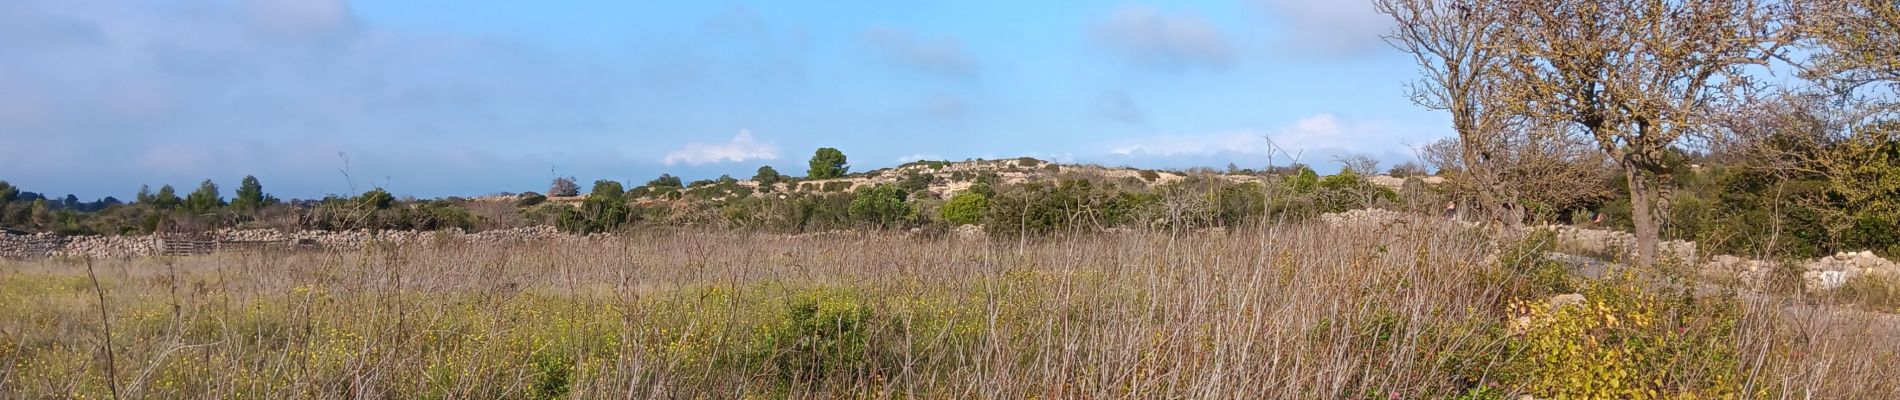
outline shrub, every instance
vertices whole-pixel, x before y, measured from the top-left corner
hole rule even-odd
[[[1387,175],[1397,178],[1405,178],[1427,176],[1428,174],[1425,168],[1416,162],[1408,161],[1391,167],[1387,172]]]
[[[652,188],[656,191],[661,188],[682,188],[682,181],[680,178],[667,174],[662,174],[662,175],[646,183],[646,187]]]
[[[1518,302],[1512,306],[1515,317],[1508,351],[1518,355],[1499,373],[1506,384],[1537,398],[1730,398],[1738,396],[1740,371],[1735,333],[1742,307],[1733,297],[1698,297],[1688,292],[1654,291],[1625,278],[1593,282],[1587,287],[1579,304],[1560,305],[1549,302]]]
[[[1111,185],[1083,179],[1064,179],[1053,184],[1046,182],[1030,182],[1004,187],[988,197],[990,206],[984,220],[985,225],[992,235],[1011,236],[1021,234],[1043,234],[1084,227],[1114,226],[1133,220],[1137,210],[1153,198],[1144,195],[1123,191]]]
[[[388,192],[381,188],[375,188],[357,197],[356,201],[358,205],[366,208],[378,210],[386,209],[390,208],[394,201],[394,197]],[[161,198],[165,190],[161,188]]]
[[[775,368],[782,383],[801,382],[822,382],[834,374],[860,365],[866,358],[869,349],[871,310],[857,294],[848,291],[819,289],[800,292],[786,307],[783,319],[772,325],[768,325],[751,350],[752,358]]]
[[[1225,226],[1236,226],[1250,222],[1259,216],[1265,209],[1266,200],[1262,185],[1255,182],[1249,182],[1244,184],[1223,186],[1217,191],[1213,192],[1216,217],[1219,223]]]
[[[621,185],[617,182],[609,180],[600,180],[595,183],[587,198],[583,201],[579,209],[564,209],[556,219],[556,227],[564,231],[579,233],[591,233],[608,232],[619,228],[629,217],[629,210]]]
[[[881,227],[888,227],[893,226],[906,216],[909,210],[905,204],[906,196],[905,192],[891,185],[880,184],[875,186],[859,188],[855,192],[855,196],[850,205],[849,212],[852,218],[858,221]]]
[[[903,179],[897,183],[898,188],[912,193],[925,191],[934,180],[935,177],[930,174],[914,172],[907,172]]]
[[[1863,273],[1847,280],[1844,285],[1833,291],[1837,301],[1858,305],[1869,310],[1880,312],[1900,313],[1900,277],[1887,275]]]
[[[525,192],[520,194],[514,204],[518,207],[532,207],[544,203],[547,199],[547,197],[534,192]]]
[[[989,206],[988,197],[981,193],[967,190],[954,195],[941,209],[941,219],[956,225],[974,224],[980,222],[987,213]]]
[[[1141,179],[1147,182],[1154,182],[1159,179],[1159,175],[1157,172],[1150,170],[1140,170],[1138,173]]]
[[[761,185],[761,187],[766,187],[780,182],[784,177],[770,165],[759,167],[752,180]]]
[[[1558,241],[1555,232],[1547,229],[1539,229],[1530,232],[1507,247],[1498,256],[1498,270],[1503,276],[1492,277],[1495,283],[1504,288],[1509,297],[1540,298],[1556,294],[1573,292],[1575,288],[1569,268],[1561,262],[1548,257],[1546,253],[1557,250]]]
[[[536,374],[533,386],[532,398],[539,399],[557,399],[566,397],[570,389],[574,361],[572,357],[561,352],[547,349],[543,349],[534,352],[531,356]]]

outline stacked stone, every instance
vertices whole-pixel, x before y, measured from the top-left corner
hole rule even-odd
[[[296,238],[274,229],[249,229],[243,230],[226,228],[211,233],[212,238],[221,242],[249,242],[272,243],[284,243],[293,242]]]
[[[1409,219],[1405,214],[1395,211],[1379,209],[1360,209],[1337,213],[1329,213],[1321,215],[1321,221],[1334,228],[1354,226],[1380,226],[1405,221]]]
[[[1548,227],[1555,232],[1559,242],[1573,248],[1588,252],[1603,253],[1633,254],[1637,251],[1635,235],[1627,232],[1581,228],[1563,225],[1553,225]],[[1696,243],[1682,240],[1665,240],[1658,243],[1658,257],[1686,260],[1696,260],[1698,253]]]
[[[43,233],[31,235],[8,235],[0,234],[0,258],[20,259],[44,257],[56,254],[65,246],[66,237]]]
[[[1878,257],[1870,251],[1845,252],[1804,262],[1798,263],[1804,284],[1808,290],[1827,290],[1839,288],[1850,280],[1864,275],[1873,276],[1900,276],[1900,264]],[[1724,255],[1714,257],[1704,265],[1705,270],[1721,273],[1734,273],[1750,285],[1759,285],[1767,282],[1781,263],[1771,261],[1747,259],[1733,256]]]
[[[1900,271],[1900,267],[1893,262],[1876,256],[1870,251],[1842,252],[1829,257],[1825,257],[1803,264],[1803,276],[1812,288],[1831,289],[1845,285],[1848,280],[1864,275],[1878,275],[1893,276]]]
[[[155,238],[148,236],[74,236],[68,238],[60,250],[52,254],[57,256],[83,258],[131,258],[148,256],[157,254],[161,251]]]
[[[990,238],[983,226],[967,224],[958,226],[953,229],[953,235],[957,240],[980,241],[986,241]]]

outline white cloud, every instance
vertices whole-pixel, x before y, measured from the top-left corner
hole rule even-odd
[[[1266,154],[1270,147],[1267,138],[1290,154],[1305,150],[1332,152],[1353,152],[1376,153],[1397,151],[1404,146],[1390,140],[1379,140],[1387,134],[1386,126],[1380,122],[1344,120],[1332,114],[1319,114],[1301,119],[1287,126],[1271,131],[1245,130],[1212,134],[1184,135],[1162,135],[1125,140],[1111,147],[1109,152],[1116,155],[1183,156],[1203,156],[1221,154]]]
[[[749,160],[767,160],[779,158],[779,148],[774,144],[757,142],[749,130],[742,130],[726,143],[690,143],[678,150],[668,153],[664,158],[664,164],[671,165],[682,163],[695,165],[724,162],[741,162]]]
[[[1257,0],[1253,2],[1271,15],[1281,26],[1280,44],[1287,49],[1324,56],[1341,56],[1361,53],[1383,45],[1381,36],[1389,31],[1392,22],[1388,16],[1378,13],[1368,1]]]
[[[918,154],[913,154],[899,157],[893,161],[899,163],[905,163],[924,160],[944,160],[943,156],[936,154],[924,154],[920,153]]]
[[[1226,67],[1232,63],[1234,57],[1232,47],[1222,33],[1206,20],[1194,15],[1167,15],[1152,7],[1129,5],[1119,9],[1104,22],[1095,27],[1094,33],[1098,40],[1118,51],[1137,64],[1167,69],[1200,66],[1217,69]]]

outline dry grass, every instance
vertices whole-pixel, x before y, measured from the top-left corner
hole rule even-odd
[[[344,252],[236,253],[200,257],[96,262],[110,310],[115,371],[106,369],[98,298],[82,264],[54,261],[0,264],[0,398],[105,397],[113,381],[128,398],[733,398],[737,397],[1120,398],[1501,398],[1537,388],[1556,371],[1537,361],[1539,347],[1508,328],[1517,303],[1542,300],[1522,272],[1485,260],[1495,246],[1484,236],[1443,227],[1383,231],[1282,226],[1226,234],[1172,235],[1165,233],[1066,236],[996,245],[947,238],[838,234],[795,237],[700,231],[656,232],[615,239],[489,246],[450,243]],[[1662,315],[1690,314],[1679,302],[1726,308],[1735,318],[1650,328],[1718,348],[1705,352],[1658,345],[1664,358],[1629,381],[1668,393],[1725,393],[1746,397],[1895,398],[1894,324],[1883,315],[1788,306],[1774,299],[1677,299],[1626,284],[1616,287]],[[1581,331],[1578,342],[1630,338],[1611,326]]]

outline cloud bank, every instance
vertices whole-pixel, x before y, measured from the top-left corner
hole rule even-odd
[[[726,162],[742,162],[750,160],[770,160],[779,158],[779,148],[774,144],[757,142],[750,131],[742,130],[727,142],[710,144],[704,143],[689,143],[682,148],[666,154],[663,161],[667,165],[683,164],[697,165]]]
[[[1279,46],[1285,50],[1321,57],[1332,57],[1356,55],[1373,51],[1384,45],[1380,35],[1388,33],[1392,23],[1389,17],[1377,12],[1368,1],[1257,0],[1253,1],[1280,24]]]
[[[1122,161],[1134,161],[1163,166],[1200,166],[1219,165],[1226,162],[1264,161],[1276,144],[1280,150],[1271,153],[1277,164],[1285,165],[1298,156],[1299,162],[1324,167],[1336,157],[1351,155],[1369,155],[1382,160],[1391,161],[1410,159],[1410,151],[1403,143],[1388,139],[1395,135],[1387,124],[1378,121],[1347,119],[1328,113],[1302,118],[1288,125],[1272,130],[1240,130],[1216,133],[1178,135],[1169,134],[1132,138],[1114,142],[1106,149],[1110,159]]]
[[[1198,67],[1223,70],[1234,62],[1234,52],[1226,37],[1207,21],[1195,15],[1169,15],[1153,7],[1130,5],[1117,9],[1107,19],[1096,26],[1093,33],[1097,40],[1137,65],[1173,70]]]

